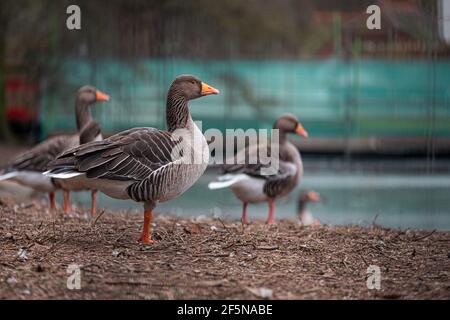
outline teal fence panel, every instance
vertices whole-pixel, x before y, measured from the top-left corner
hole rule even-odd
[[[99,61],[75,60],[66,60],[62,66],[57,88],[42,87],[41,113],[42,124],[46,134],[75,130],[74,109],[74,95],[79,86],[90,83],[111,95],[111,102],[98,104],[92,108],[95,117],[101,124],[105,132],[110,133],[136,126],[149,126],[164,127],[166,93],[171,82],[178,74],[193,74],[221,90],[221,94],[191,101],[190,107],[194,120],[203,120],[203,129],[214,128],[270,128],[275,118],[285,112],[295,113],[313,137],[421,136],[432,134],[436,136],[450,136],[450,62],[361,60],[281,61],[247,60],[197,61],[178,59],[162,59],[140,60],[128,62],[104,59]]]

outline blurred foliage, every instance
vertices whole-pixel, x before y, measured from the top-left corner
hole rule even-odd
[[[127,58],[139,56],[150,57],[173,56],[193,58],[231,58],[236,57],[247,58],[295,58],[315,50],[311,35],[315,35],[317,26],[309,24],[315,10],[328,8],[332,10],[359,10],[364,11],[370,1],[345,1],[345,5],[337,5],[336,1],[276,0],[233,0],[221,1],[199,0],[80,0],[76,2],[82,10],[82,31],[70,31],[65,28],[66,8],[74,1],[26,0],[2,0],[2,19],[7,21],[8,42],[9,52],[17,59],[26,58],[32,67],[36,67],[36,59],[47,59],[60,55],[103,57],[111,56]]]
[[[65,26],[67,16],[66,9],[74,1],[66,0],[58,1],[44,0],[1,0],[2,27],[0,36],[6,48],[6,59],[9,65],[20,65],[32,74],[41,74],[45,71],[54,72],[58,58],[70,56],[75,57],[101,58],[110,57],[132,60],[139,57],[183,57],[192,59],[275,58],[280,59],[314,56],[319,47],[332,36],[330,26],[312,23],[312,18],[317,10],[332,12],[358,11],[363,12],[374,1],[358,0],[337,1],[327,0],[310,1],[306,0],[230,0],[224,1],[194,0],[79,0],[75,3],[80,6],[82,14],[82,30],[70,31]],[[417,0],[425,11],[432,12],[436,8],[428,1]]]

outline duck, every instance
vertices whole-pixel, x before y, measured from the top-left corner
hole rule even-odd
[[[242,211],[241,220],[244,225],[247,224],[247,207],[248,203],[255,203],[268,202],[268,214],[265,223],[271,225],[274,221],[274,216],[275,200],[286,196],[298,185],[303,174],[303,166],[300,154],[297,148],[288,140],[287,135],[293,133],[304,137],[308,137],[308,133],[293,114],[285,114],[277,118],[273,125],[273,129],[278,129],[279,139],[277,146],[279,154],[279,164],[278,169],[275,173],[268,175],[263,173],[261,170],[263,166],[259,159],[255,165],[246,160],[244,164],[237,163],[236,159],[249,159],[252,155],[256,158],[262,148],[270,153],[275,142],[270,145],[257,143],[251,144],[239,151],[231,162],[227,160],[222,173],[216,180],[209,183],[208,187],[213,190],[224,188],[229,188],[242,203]]]
[[[48,193],[50,210],[56,209],[55,200],[55,191],[63,189],[59,180],[42,175],[47,169],[47,165],[65,150],[70,149],[80,144],[81,141],[101,139],[100,126],[92,118],[90,111],[90,106],[96,102],[109,100],[109,96],[96,88],[91,86],[82,86],[77,92],[75,102],[75,108],[78,133],[71,135],[62,135],[51,137],[15,157],[2,170],[0,176],[0,181],[8,179],[25,186],[27,186],[39,192]],[[68,190],[64,190],[64,211],[67,212],[68,206]]]
[[[321,225],[320,221],[316,218],[314,218],[310,211],[306,209],[307,203],[312,202],[316,203],[322,201],[318,192],[312,191],[304,191],[299,194],[298,199],[297,211],[298,221],[299,226],[317,226]]]
[[[49,169],[45,174],[50,177],[61,179],[68,179],[76,177],[91,189],[98,190],[110,197],[118,199],[127,200],[143,203],[144,211],[144,220],[141,234],[138,240],[144,244],[151,244],[156,241],[152,239],[150,227],[153,216],[153,211],[158,203],[165,202],[180,196],[194,184],[204,172],[209,162],[209,147],[203,134],[190,116],[188,101],[213,94],[218,94],[219,90],[209,85],[192,75],[182,75],[175,78],[169,88],[166,103],[166,130],[149,127],[139,127],[120,132],[101,141],[87,143],[74,148],[63,153],[50,163]]]

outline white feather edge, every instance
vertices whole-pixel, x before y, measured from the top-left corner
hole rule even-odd
[[[53,178],[62,179],[69,179],[83,174],[85,173],[75,172],[57,173],[52,173],[51,170],[49,170],[45,172],[44,171],[43,175]]]
[[[19,172],[18,171],[14,171],[12,172],[11,172],[4,174],[0,176],[0,181],[10,179],[17,176],[18,174],[19,176]]]
[[[212,190],[217,189],[226,188],[240,181],[249,179],[250,178],[248,175],[244,174],[235,174],[237,175],[231,174],[228,174],[220,176],[216,179],[219,181],[213,181],[208,184],[208,188]]]

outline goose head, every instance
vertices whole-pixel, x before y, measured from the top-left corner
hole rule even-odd
[[[88,123],[92,120],[91,111],[89,106],[98,101],[108,101],[109,97],[108,95],[91,86],[84,86],[79,89],[77,93],[75,103],[76,117],[77,127],[79,131]]]
[[[196,77],[191,75],[181,75],[176,78],[172,83],[170,91],[175,92],[180,95],[189,100],[195,99],[204,96],[214,94],[218,94],[219,90],[216,89],[202,81]]]
[[[320,196],[317,192],[313,191],[304,191],[306,192],[301,192],[299,196],[299,202],[320,202],[321,200]]]
[[[283,134],[289,133],[293,133],[304,137],[308,137],[308,133],[306,131],[294,115],[290,114],[284,114],[277,119],[274,124],[273,129],[277,129],[281,131],[279,132]]]
[[[110,97],[106,94],[102,92],[94,87],[90,86],[83,86],[78,90],[77,95],[77,101],[81,102],[84,105],[89,105],[94,103],[98,101],[108,101]]]
[[[298,198],[297,207],[297,214],[301,217],[305,214],[306,206],[308,202],[318,202],[322,201],[318,193],[314,191],[304,191],[299,194]]]

